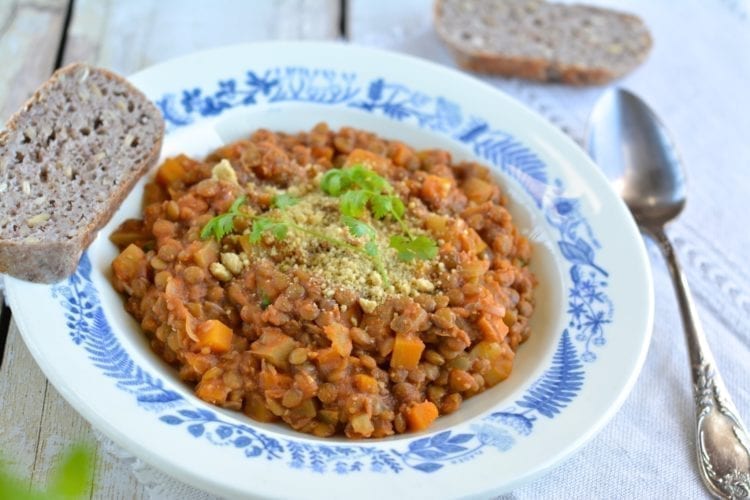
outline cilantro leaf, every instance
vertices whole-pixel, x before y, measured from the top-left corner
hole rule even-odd
[[[378,255],[379,251],[378,247],[375,241],[371,240],[366,243],[364,247],[364,250],[367,255],[371,257],[374,257]]]
[[[378,219],[382,219],[389,215],[398,220],[402,218],[404,214],[404,204],[398,196],[390,195],[377,194],[370,199],[370,203],[374,216]]]
[[[333,196],[338,196],[341,192],[349,187],[350,183],[348,176],[343,170],[334,168],[327,171],[324,175],[321,181],[321,189],[327,194]]]
[[[438,248],[436,242],[430,238],[422,235],[412,238],[401,235],[396,235],[391,237],[390,242],[390,247],[395,249],[398,253],[399,259],[403,261],[410,261],[415,259],[426,260],[430,260],[436,257],[438,252]]]
[[[263,234],[268,233],[272,235],[277,240],[282,240],[286,237],[289,228],[287,223],[282,221],[278,221],[265,217],[256,217],[253,221],[251,231],[248,237],[250,242],[254,244],[261,241]]]
[[[363,215],[366,209],[370,196],[368,192],[360,190],[352,190],[344,193],[340,198],[340,211],[343,215],[353,217],[359,217]]]
[[[382,177],[373,171],[358,164],[343,170],[352,184],[361,188],[375,192],[391,192],[392,188],[386,179]]]
[[[244,195],[237,198],[230,207],[227,212],[218,215],[212,218],[202,229],[200,235],[201,239],[207,239],[212,236],[219,242],[228,234],[234,232],[234,219],[239,213],[239,208],[247,201]]]
[[[371,239],[376,236],[376,232],[374,228],[368,224],[362,221],[350,216],[346,215],[342,215],[341,219],[343,223],[347,226],[351,234],[356,237],[366,237]]]
[[[403,202],[398,196],[392,196],[392,212],[395,216],[397,220],[403,218],[405,211],[405,207]]]
[[[280,193],[282,194],[275,195],[272,201],[272,207],[282,209],[292,206],[296,205],[299,201],[299,199],[293,196],[286,193]]]

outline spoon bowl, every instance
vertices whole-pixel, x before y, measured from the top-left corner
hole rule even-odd
[[[597,103],[592,113],[587,134],[587,146],[590,154],[599,164],[618,193],[629,207],[638,224],[647,229],[660,227],[679,215],[685,205],[687,193],[684,170],[675,145],[663,124],[643,100],[627,90],[615,89],[604,94]]]

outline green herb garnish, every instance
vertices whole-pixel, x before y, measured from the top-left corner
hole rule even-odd
[[[288,207],[296,205],[299,201],[299,199],[291,195],[284,193],[280,193],[282,194],[275,195],[272,201],[272,207],[280,209],[284,209]]]
[[[263,234],[270,234],[277,240],[283,240],[286,236],[289,230],[290,223],[276,220],[263,216],[254,218],[251,231],[249,235],[249,241],[255,244],[260,242]]]
[[[401,225],[403,234],[392,236],[388,245],[396,251],[399,259],[406,262],[417,259],[430,260],[437,256],[438,248],[434,240],[426,236],[412,234],[404,220],[405,206],[388,181],[373,171],[359,165],[340,169],[332,169],[326,172],[321,181],[321,188],[325,194],[339,198],[339,209],[342,222],[354,237],[366,239],[364,246],[354,245],[346,241],[335,238],[298,224],[284,217],[284,210],[298,203],[300,199],[285,193],[275,195],[270,205],[281,213],[277,216],[251,216],[252,225],[248,238],[251,243],[258,244],[266,234],[278,241],[284,240],[291,231],[296,231],[333,245],[361,254],[370,260],[387,285],[388,279],[377,242],[377,232],[373,226],[360,219],[368,214],[378,220],[390,217]],[[205,225],[200,234],[203,239],[213,236],[219,241],[225,236],[235,230],[234,221],[247,197],[241,196],[234,201],[228,211],[213,218]]]
[[[271,300],[270,298],[265,292],[261,291],[260,294],[261,301],[260,303],[261,307],[263,310],[267,309],[270,304],[271,304]]]
[[[343,221],[349,228],[351,233],[356,236],[369,236],[374,244],[374,228],[359,220],[368,210],[378,220],[389,216],[399,223],[404,234],[395,236],[390,239],[390,247],[395,249],[401,261],[410,261],[415,259],[428,260],[435,258],[438,250],[436,242],[427,236],[414,236],[404,222],[405,207],[401,199],[397,196],[388,181],[374,172],[358,165],[342,169],[331,169],[322,177],[321,188],[325,193],[339,198],[339,206]],[[371,230],[366,232],[363,226]],[[354,225],[353,220],[359,223]],[[369,249],[375,251],[376,247]]]
[[[399,235],[395,235],[390,238],[390,246],[395,249],[398,253],[399,258],[403,261],[410,261],[415,259],[430,260],[436,257],[438,252],[438,248],[436,242],[430,238],[420,235],[415,237]]]
[[[201,239],[207,239],[213,236],[220,243],[224,236],[231,233],[235,230],[234,223],[235,217],[239,215],[239,208],[247,201],[244,195],[239,197],[233,202],[228,211],[212,218],[203,228],[200,234]]]
[[[356,237],[365,237],[371,240],[376,237],[376,230],[368,224],[352,216],[346,215],[342,215],[341,220],[348,228],[351,234]]]

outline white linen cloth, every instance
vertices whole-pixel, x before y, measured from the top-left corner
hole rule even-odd
[[[745,219],[750,213],[750,31],[748,2],[727,0],[611,0],[589,2],[639,13],[654,35],[654,49],[645,64],[618,83],[642,96],[666,123],[677,142],[689,174],[690,192],[687,210],[669,231],[690,281],[709,341],[731,394],[741,414],[750,422],[750,387],[747,374],[750,357],[750,238]],[[562,498],[701,498],[708,497],[699,479],[694,456],[694,411],[688,362],[682,330],[668,274],[656,247],[649,243],[656,293],[656,322],[649,354],[637,385],[619,413],[593,440],[548,474],[502,497],[507,499]],[[451,58],[431,28],[431,0],[364,0],[350,3],[349,31],[352,42],[406,52],[453,66]],[[580,142],[591,107],[604,88],[575,88],[485,77],[487,81],[528,104]],[[210,497],[149,467],[101,437],[104,449],[133,466],[134,474],[154,499],[194,499]]]

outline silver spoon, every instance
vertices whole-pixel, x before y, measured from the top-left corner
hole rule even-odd
[[[719,374],[705,337],[685,278],[664,228],[666,224],[678,216],[685,205],[687,193],[684,172],[675,146],[661,122],[642,100],[628,91],[617,89],[608,92],[598,101],[591,116],[587,136],[587,146],[589,153],[604,171],[629,208],[642,231],[653,238],[658,244],[667,262],[677,296],[691,361],[697,419],[696,424],[697,455],[701,477],[712,495],[725,498],[750,498],[750,439]]]

